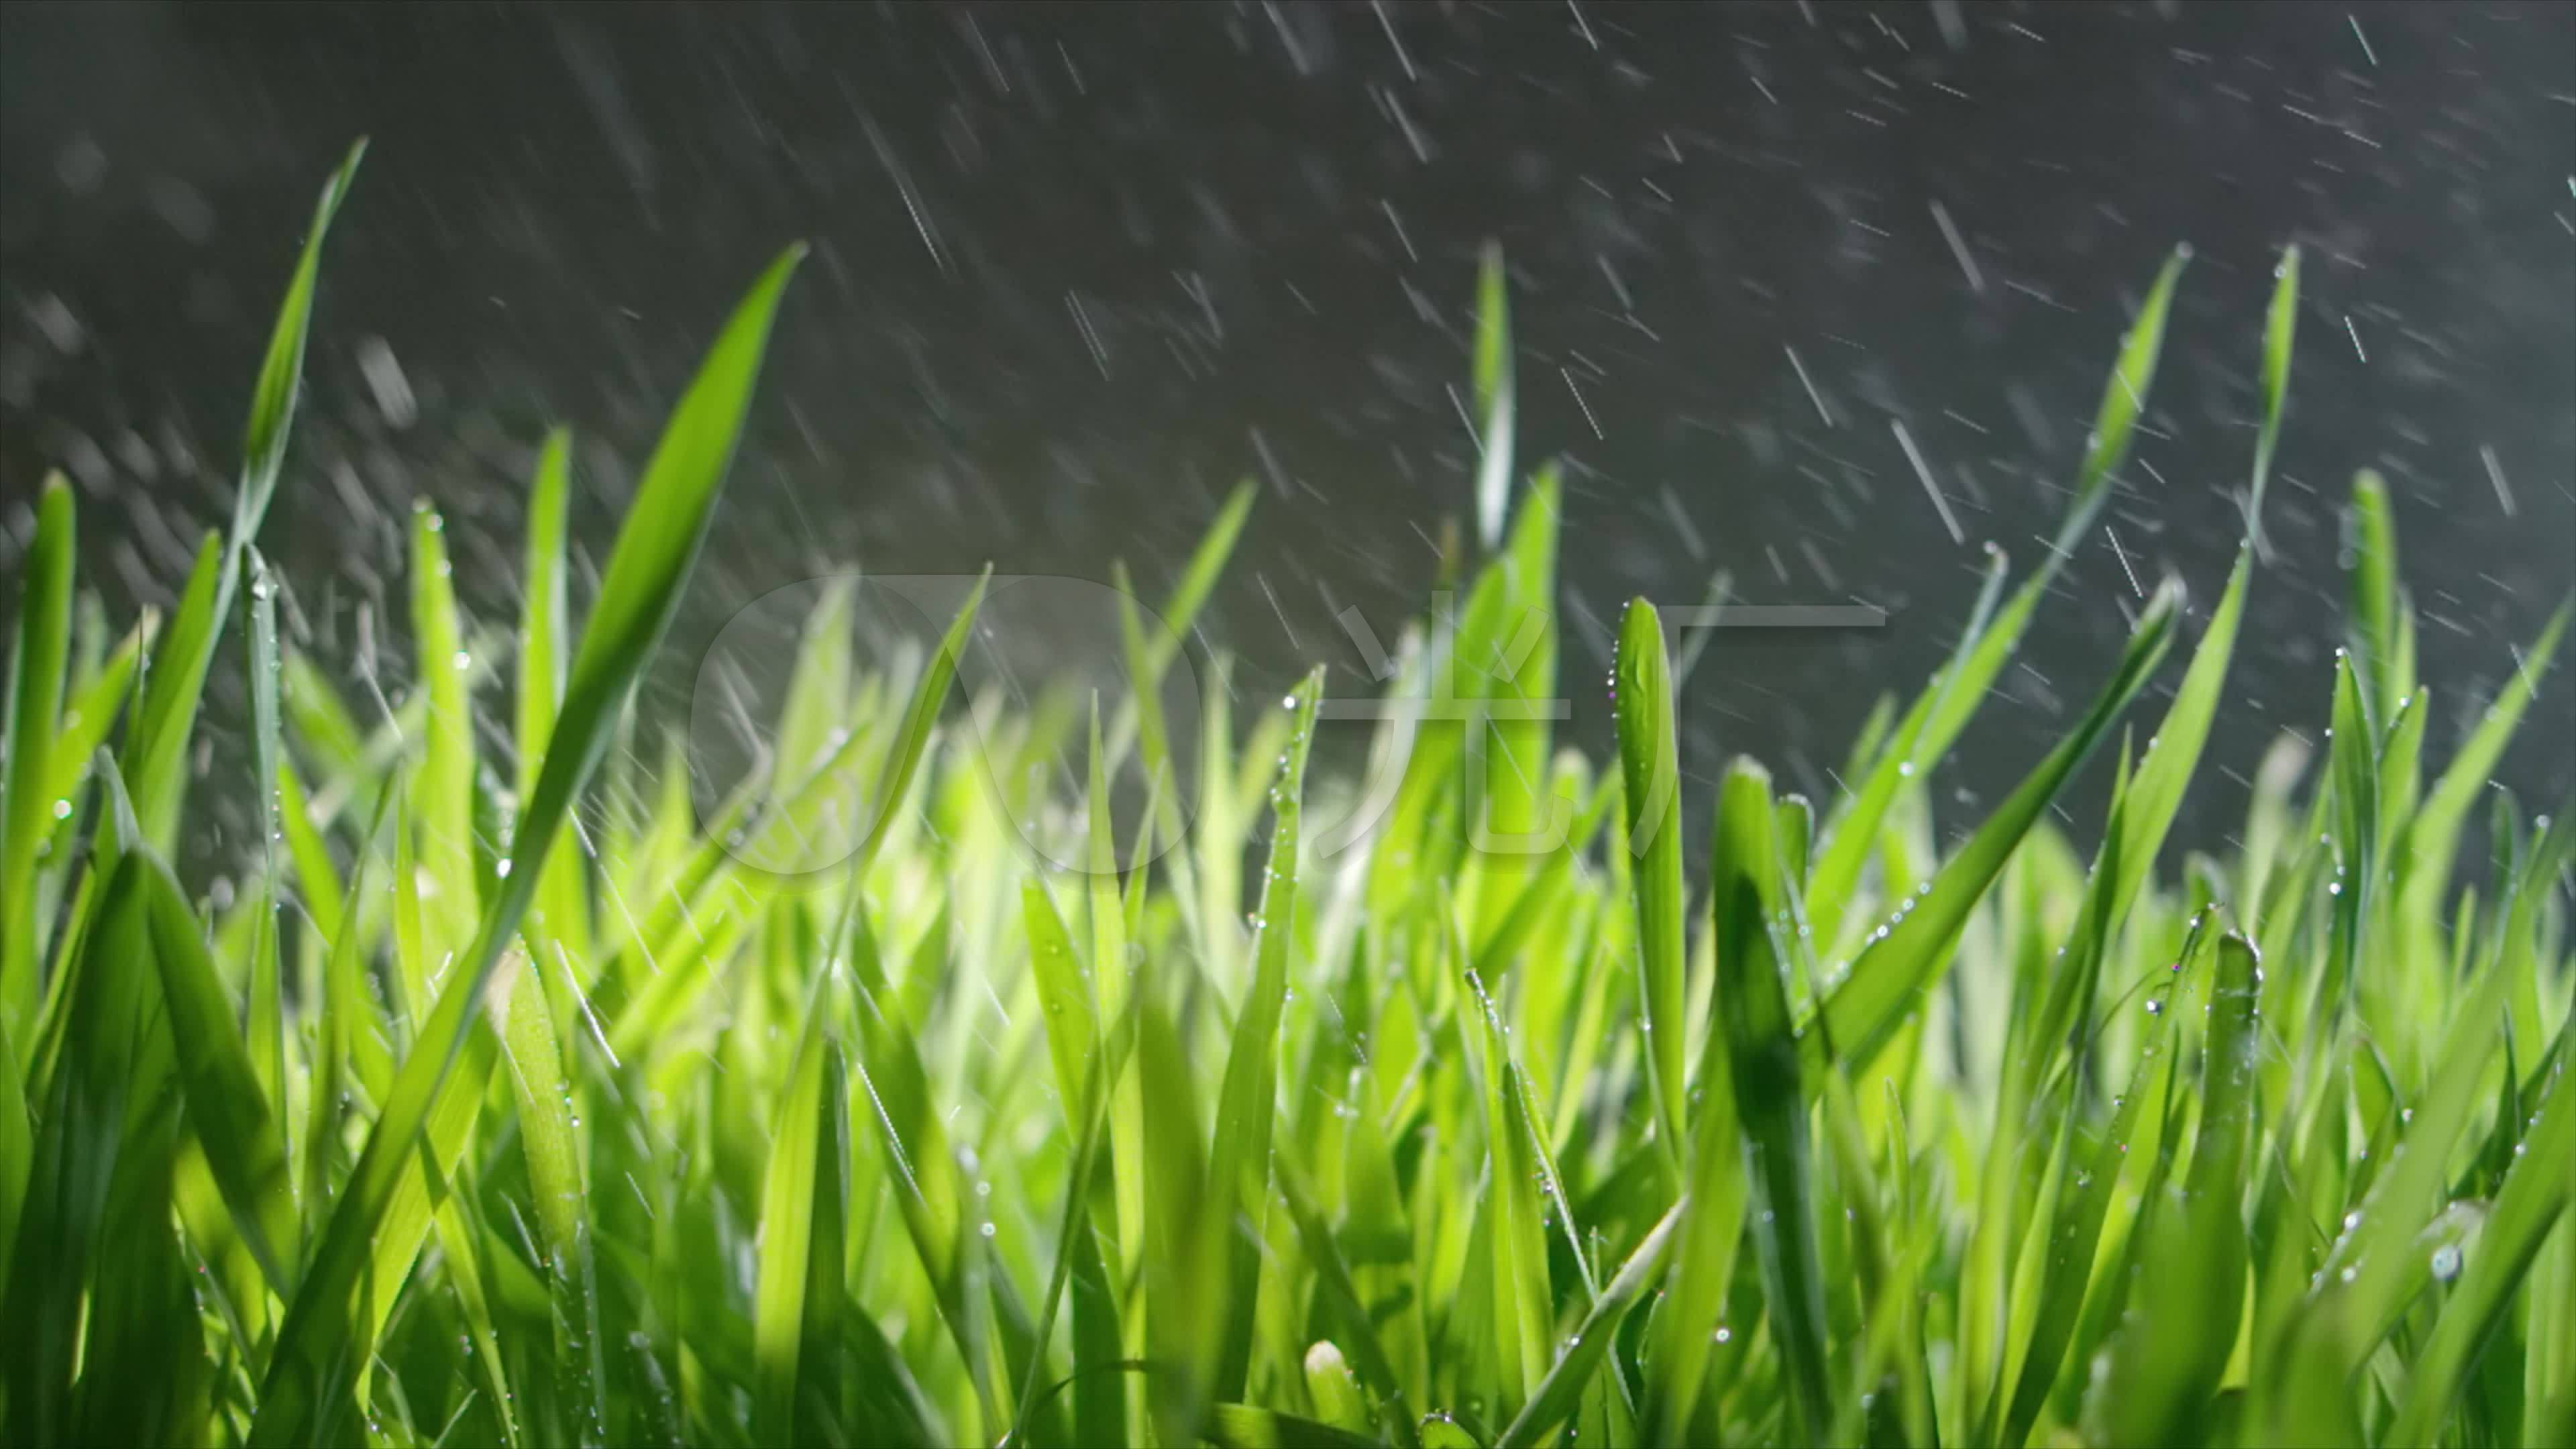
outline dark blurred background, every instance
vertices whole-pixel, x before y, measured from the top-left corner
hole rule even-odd
[[[1566,674],[1580,739],[1604,740],[1608,625],[1628,593],[1695,604],[1721,572],[1742,601],[1885,605],[1883,631],[1720,639],[1690,685],[1685,766],[1749,748],[1817,792],[1877,693],[1916,685],[1951,642],[1988,538],[2028,565],[2054,524],[2120,331],[2167,249],[2194,246],[2148,427],[2111,509],[1970,737],[1952,786],[1971,805],[2007,787],[2107,673],[2138,587],[2178,572],[2203,610],[2224,583],[2252,441],[2259,314],[2282,243],[2307,252],[2293,400],[2248,634],[2189,828],[2212,844],[2235,825],[2250,766],[2277,731],[2321,728],[2341,622],[2338,507],[2358,465],[2391,479],[2442,757],[2576,575],[2576,6],[1311,4],[783,7],[42,5],[0,5],[0,564],[14,577],[46,467],[79,481],[86,565],[119,614],[170,591],[197,531],[223,518],[249,380],[316,186],[355,135],[374,147],[329,246],[296,449],[263,545],[284,560],[316,651],[345,657],[361,600],[400,605],[399,520],[415,495],[446,509],[468,603],[508,618],[527,459],[550,420],[581,430],[579,531],[596,554],[667,407],[726,306],[786,239],[813,240],[677,652],[764,590],[831,565],[1106,576],[1118,555],[1158,594],[1237,477],[1259,479],[1262,500],[1206,631],[1261,689],[1320,656],[1356,691],[1367,673],[1334,615],[1355,606],[1383,640],[1423,601],[1442,520],[1471,518],[1472,444],[1461,417],[1476,249],[1495,238],[1511,263],[1524,459],[1561,455],[1568,471]],[[2538,808],[2569,788],[2576,690],[2551,685],[2503,773]],[[1888,425],[1911,433],[1968,535],[1954,543]]]

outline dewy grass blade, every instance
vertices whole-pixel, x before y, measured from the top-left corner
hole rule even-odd
[[[1293,721],[1279,777],[1271,792],[1274,826],[1256,927],[1254,978],[1240,1007],[1220,1091],[1207,1192],[1210,1201],[1231,1223],[1239,1213],[1244,1220],[1229,1237],[1232,1280],[1225,1337],[1213,1390],[1220,1400],[1240,1399],[1248,1369],[1260,1272],[1260,1225],[1266,1216],[1280,1029],[1299,904],[1298,854],[1305,771],[1311,748],[1323,677],[1319,666],[1285,700]]]
[[[1521,1449],[1547,1442],[1546,1436],[1575,1410],[1583,1392],[1613,1346],[1618,1323],[1661,1276],[1684,1208],[1678,1204],[1655,1223],[1607,1285],[1570,1340],[1569,1346],[1536,1387],[1518,1415],[1494,1441],[1495,1449]]]
[[[1945,964],[1968,915],[2052,799],[2152,673],[2168,646],[2179,601],[2172,590],[2163,590],[2141,617],[2119,666],[2083,718],[1943,868],[1924,894],[1879,931],[1842,980],[1826,995],[1820,1015],[1824,1033],[1808,1032],[1803,1040],[1817,1051],[1829,1036],[1834,1050],[1856,1064],[1867,1063]]]
[[[1641,598],[1630,601],[1621,624],[1613,684],[1629,849],[1635,854],[1632,881],[1639,958],[1641,1021],[1647,1044],[1646,1060],[1655,1116],[1667,1160],[1678,1165],[1685,1145],[1685,1051],[1683,914],[1685,902],[1680,815],[1680,782],[1674,713],[1660,619],[1652,604]]]
[[[76,517],[70,487],[58,473],[48,478],[38,503],[35,537],[18,564],[21,580],[16,639],[10,660],[7,692],[8,749],[0,782],[0,1025],[16,1035],[34,1025],[40,959],[34,890],[40,845],[53,823],[54,795],[48,791],[52,748],[61,715],[70,638]]]
[[[794,248],[771,266],[727,326],[665,432],[611,556],[532,799],[521,819],[508,875],[466,957],[451,969],[446,990],[400,1072],[288,1316],[249,1437],[256,1443],[301,1443],[329,1435],[348,1385],[334,1365],[353,1365],[347,1316],[373,1230],[399,1179],[414,1137],[436,1103],[492,969],[534,892],[544,852],[610,741],[616,721],[668,623],[698,551],[741,428],[779,298],[803,248]]]

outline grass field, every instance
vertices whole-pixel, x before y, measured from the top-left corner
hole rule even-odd
[[[1998,553],[1949,662],[1852,743],[1837,799],[1809,802],[1737,760],[1712,792],[1677,768],[1673,640],[1642,599],[1620,621],[1613,762],[1554,748],[1556,479],[1515,475],[1504,286],[1488,265],[1473,376],[1488,444],[1457,608],[1406,632],[1375,728],[1371,828],[1319,842],[1368,792],[1306,768],[1324,675],[1257,709],[1207,687],[1196,722],[1166,718],[1158,689],[1252,508],[1239,493],[1170,593],[1124,621],[1127,694],[963,687],[980,588],[937,648],[858,649],[847,586],[822,590],[760,763],[710,811],[693,804],[673,722],[630,711],[708,529],[798,252],[760,275],[678,402],[592,595],[574,608],[564,540],[571,448],[551,438],[529,487],[521,618],[462,617],[436,512],[414,516],[408,621],[418,687],[379,708],[282,640],[258,528],[281,491],[319,256],[357,155],[324,194],[255,388],[237,504],[170,612],[116,632],[75,580],[73,493],[49,487],[21,570],[0,815],[0,1435],[12,1444],[1353,1444],[2576,1444],[2576,1100],[2566,1076],[2572,810],[2534,819],[2488,781],[2558,646],[2563,608],[2452,759],[2424,759],[2426,698],[2384,490],[2365,473],[2350,498],[2350,645],[2314,681],[2332,736],[2275,748],[2226,844],[2168,838],[2227,688],[2291,366],[2297,262],[2245,343],[2262,380],[2245,549],[2214,604],[2158,591],[2053,748],[1980,820],[1936,819],[1926,782],[1964,732],[2109,492],[2153,380],[2178,253],[2123,340],[2051,555],[2017,570]],[[269,827],[217,899],[173,875],[207,678],[249,670],[249,777]],[[2049,809],[2086,763],[2117,781],[2089,861]],[[1715,821],[1704,852],[1682,839],[1684,798]]]

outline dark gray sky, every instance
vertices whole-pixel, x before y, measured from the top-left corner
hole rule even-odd
[[[659,416],[730,298],[787,238],[816,244],[777,340],[763,404],[682,633],[698,640],[764,588],[845,559],[900,573],[996,567],[1101,579],[1119,554],[1158,589],[1237,476],[1262,479],[1262,502],[1209,631],[1269,681],[1320,655],[1358,688],[1360,659],[1331,620],[1353,605],[1387,638],[1427,589],[1439,521],[1469,512],[1471,445],[1458,414],[1476,247],[1497,238],[1512,262],[1524,453],[1568,462],[1566,666],[1581,738],[1604,738],[1605,624],[1628,593],[1695,603],[1720,569],[1748,602],[1872,601],[1893,611],[1883,632],[1719,644],[1686,700],[1687,768],[1750,748],[1814,789],[1879,690],[1916,686],[1966,612],[1983,539],[2030,559],[2050,530],[2125,317],[2171,245],[2195,247],[2149,426],[2113,509],[1970,737],[1958,787],[1992,800],[2108,671],[2133,588],[2172,570],[2214,602],[2239,526],[2261,305],[2282,242],[2308,252],[2293,402],[2254,606],[2213,764],[2241,775],[2275,731],[2321,727],[2340,621],[2337,506],[2357,465],[2389,474],[2443,752],[2576,575],[2576,6],[1240,4],[1180,8],[0,6],[0,561],[23,545],[34,481],[53,465],[81,481],[87,562],[123,611],[175,578],[172,542],[219,520],[243,399],[313,188],[353,135],[375,145],[329,252],[298,449],[267,538],[333,649],[358,598],[394,578],[394,505],[428,494],[448,509],[468,598],[506,607],[525,458],[549,419],[583,431],[582,533],[601,543]],[[2535,714],[2505,778],[2548,798],[2568,789],[2576,714],[2562,680]],[[2192,805],[2203,839],[2232,828],[2242,790],[2217,773]],[[1967,535],[1953,543],[1889,424],[1917,441]],[[399,375],[409,425],[387,421],[384,387]]]

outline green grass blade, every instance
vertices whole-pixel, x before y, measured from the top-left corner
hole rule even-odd
[[[2051,549],[2059,559],[2071,554],[2089,533],[2092,519],[2106,500],[2113,476],[2126,460],[2156,374],[2174,290],[2192,250],[2185,244],[2171,253],[2123,339],[2111,378],[2106,384],[2076,480],[2073,502]]]
[[[152,956],[158,967],[191,1127],[201,1142],[237,1228],[280,1298],[292,1297],[299,1233],[287,1153],[271,1104],[263,1097],[234,1012],[191,911],[167,868],[147,852],[139,856],[138,908],[147,914]]]
[[[1716,962],[1715,1011],[1728,1038],[1729,1065],[1742,1127],[1754,1217],[1752,1231],[1775,1337],[1784,1355],[1792,1437],[1817,1441],[1832,1425],[1823,1275],[1814,1216],[1817,1201],[1808,1138],[1809,1106],[1773,929],[1778,876],[1772,799],[1767,771],[1741,758],[1731,763],[1721,786],[1711,866]]]
[[[2242,1209],[2256,1108],[2254,1094],[2259,1033],[2255,1009],[2259,969],[2252,944],[2233,932],[2221,940],[2208,1011],[2200,1124],[2182,1193],[2148,1205],[2143,1273],[2097,1389],[2095,1406],[2109,1416],[2106,1441],[2149,1446],[2201,1441],[2209,1436],[2209,1403],[2234,1350],[2243,1314],[2248,1265],[2247,1236]]]
[[[1495,1449],[1527,1449],[1547,1442],[1547,1434],[1572,1414],[1612,1346],[1618,1324],[1663,1274],[1666,1256],[1677,1233],[1684,1205],[1677,1205],[1658,1220],[1609,1281],[1575,1333],[1568,1348],[1535,1387],[1526,1404],[1494,1442]]]
[[[52,827],[55,796],[49,792],[51,752],[61,715],[70,638],[76,518],[71,490],[60,474],[49,476],[38,503],[35,536],[19,563],[21,582],[17,632],[6,689],[8,746],[4,775],[0,773],[0,1027],[22,1033],[34,1025],[39,971],[38,929],[34,887],[40,847]]]
[[[1647,1043],[1646,1057],[1656,1121],[1669,1160],[1678,1163],[1686,1138],[1684,1101],[1687,1022],[1684,1013],[1683,871],[1676,727],[1661,621],[1651,602],[1632,599],[1622,620],[1614,672],[1617,731],[1629,849],[1636,855],[1631,879],[1639,957],[1641,1020]]]
[[[755,1342],[754,1425],[762,1442],[784,1444],[799,1441],[800,1405],[813,1382],[834,1371],[830,1305],[810,1301],[819,1263],[836,1265],[838,1254],[817,1255],[817,1238],[831,1238],[841,1220],[847,1147],[839,1048],[826,1034],[821,995],[831,978],[817,976],[778,1117],[771,1130],[769,1159],[760,1202],[759,1259],[753,1316]]]
[[[447,989],[399,1074],[284,1325],[250,1438],[257,1443],[301,1443],[327,1436],[352,1367],[348,1309],[367,1256],[367,1245],[402,1175],[415,1136],[435,1106],[495,963],[535,890],[543,854],[613,736],[615,723],[668,623],[699,549],[741,426],[775,309],[801,247],[772,264],[725,330],[666,430],[610,559],[535,790],[513,845],[513,871],[488,910],[472,949],[449,972]]]
[[[1319,666],[1288,696],[1293,722],[1279,778],[1271,793],[1274,823],[1257,924],[1254,978],[1238,1011],[1218,1103],[1208,1186],[1209,1200],[1231,1220],[1239,1212],[1244,1220],[1230,1239],[1232,1281],[1225,1338],[1212,1391],[1221,1401],[1241,1398],[1248,1369],[1260,1277],[1260,1224],[1265,1220],[1278,1070],[1277,1057],[1299,901],[1298,854],[1305,773],[1324,674]]]
[[[2023,781],[1941,871],[1921,898],[1879,933],[1825,999],[1820,1019],[1834,1050],[1856,1064],[1867,1063],[1945,964],[1965,920],[2025,835],[2160,662],[2169,643],[2178,602],[2172,591],[2163,589],[2141,617],[2118,668],[2078,724]],[[1823,1042],[1811,1031],[1805,1039],[1819,1049]]]
[[[412,521],[412,621],[417,644],[417,677],[427,702],[419,763],[412,782],[412,813],[420,864],[436,892],[436,906],[429,914],[430,961],[435,964],[464,949],[470,924],[480,916],[473,816],[476,766],[471,702],[464,673],[472,658],[465,648],[440,514],[424,500],[415,506]]]
[[[2346,523],[2345,545],[2350,558],[2351,622],[2354,647],[2367,688],[2365,694],[2373,719],[2384,722],[2392,718],[2398,703],[2411,689],[2411,681],[2401,681],[2398,670],[2399,606],[2394,528],[2386,484],[2375,470],[2363,469],[2355,475]]]

